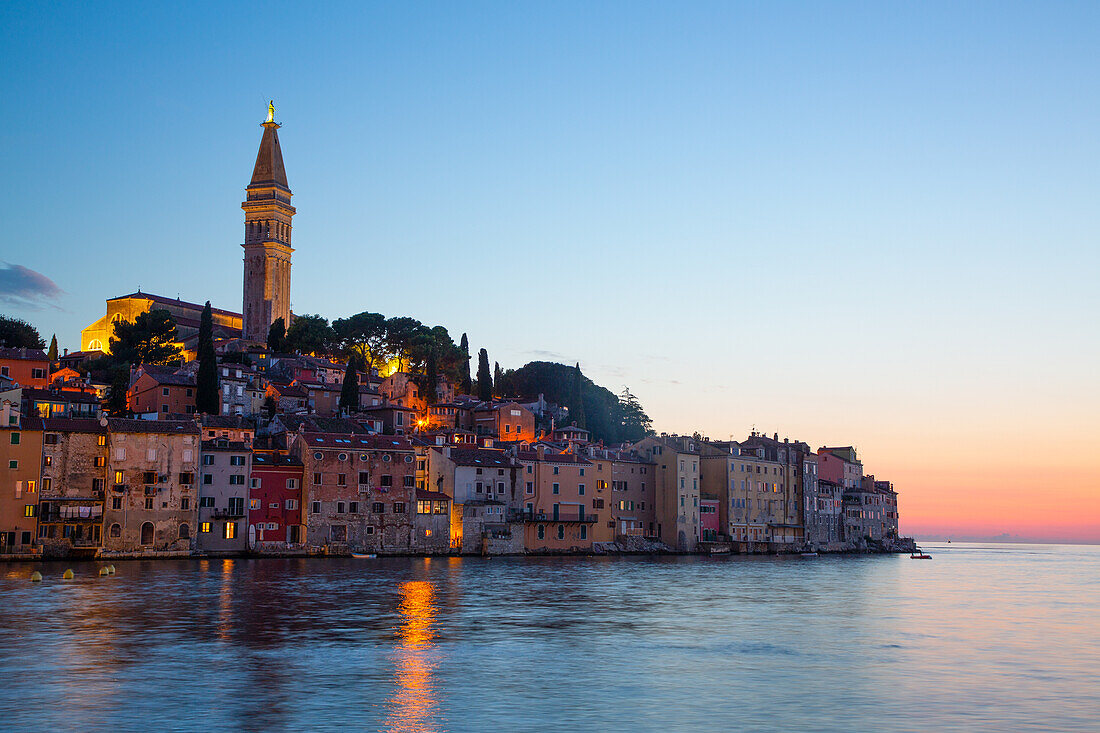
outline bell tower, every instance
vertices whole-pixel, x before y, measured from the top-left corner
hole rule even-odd
[[[271,323],[282,317],[286,326],[290,326],[290,295],[292,218],[296,212],[290,202],[292,194],[288,185],[277,130],[281,126],[274,121],[274,104],[270,102],[251,182],[246,188],[246,199],[241,205],[245,215],[243,323],[243,338],[248,341],[265,343]]]

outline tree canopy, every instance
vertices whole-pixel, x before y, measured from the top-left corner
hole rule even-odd
[[[589,430],[591,439],[611,443],[632,442],[651,434],[651,422],[637,399],[633,395],[626,401],[605,388],[596,384],[582,374],[578,365],[570,366],[551,362],[537,361],[515,370],[506,370],[502,375],[497,389],[500,394],[514,396],[543,394],[548,401],[569,407],[570,419]],[[578,409],[582,409],[583,425],[575,417]],[[579,391],[580,399],[575,398]]]
[[[16,348],[44,349],[46,345],[36,328],[27,322],[17,318],[0,315],[0,346]]]
[[[303,315],[295,316],[292,325],[287,329],[285,342],[287,350],[303,354],[321,356],[330,354],[336,341],[336,336],[327,319],[319,315]]]
[[[133,322],[119,321],[114,323],[114,335],[110,339],[110,348],[113,361],[118,364],[126,363],[135,365],[146,364],[162,365],[176,362],[183,356],[177,344],[177,330],[171,315],[167,310],[154,309],[138,315]]]
[[[269,328],[266,344],[270,351],[278,353],[286,350],[286,330],[285,321],[283,317],[276,318]]]

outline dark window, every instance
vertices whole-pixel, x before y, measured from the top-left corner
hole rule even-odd
[[[398,514],[404,514],[406,511],[406,507],[405,503],[401,502],[393,502],[393,513]]]
[[[374,502],[371,509],[372,513],[379,514],[384,514],[384,504],[381,502]]]
[[[389,487],[393,485],[392,475],[382,475],[380,478],[380,486]]]

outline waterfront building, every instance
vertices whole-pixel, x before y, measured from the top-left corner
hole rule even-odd
[[[822,447],[818,449],[818,474],[820,479],[825,479],[848,489],[856,489],[860,487],[863,475],[863,467],[857,456],[856,450],[851,446],[843,447]]]
[[[252,453],[249,495],[249,538],[255,537],[254,551],[258,553],[277,553],[302,549],[305,532],[302,505],[303,467],[301,460],[284,452],[275,450],[257,450]]]
[[[194,544],[196,549],[212,554],[242,554],[248,547],[247,521],[248,513],[246,507],[250,492],[248,482],[252,452],[251,440],[233,440],[221,436],[202,441],[201,465],[199,486],[198,529]]]
[[[306,542],[309,547],[339,552],[347,549],[394,552],[409,551],[414,540],[415,463],[413,445],[403,437],[327,432],[310,432],[286,433],[290,451],[302,461],[304,467],[306,506]]]
[[[104,504],[108,466],[107,419],[85,419],[46,418],[43,422],[42,473],[39,496],[38,539],[44,555],[62,557],[77,554],[93,554],[102,546]]]
[[[451,508],[451,499],[441,492],[422,489],[415,489],[416,500],[413,543],[409,550],[421,554],[443,554],[452,550],[449,535]]]
[[[713,441],[703,445],[703,481],[708,494],[719,500],[719,521],[725,535],[732,541],[746,543],[763,543],[796,544],[802,541],[801,525],[792,527],[789,520],[798,507],[792,507],[785,484],[789,479],[788,466],[765,457],[766,447],[745,445],[735,442]]]
[[[700,537],[702,541],[709,542],[718,542],[721,529],[719,521],[719,500],[715,497],[708,498],[704,493],[700,500]]]
[[[190,550],[197,521],[197,492],[196,479],[199,467],[200,427],[192,420],[139,420],[108,418],[108,497],[104,511],[103,550],[109,552],[133,553],[142,552],[185,552]]]
[[[817,483],[816,509],[807,516],[812,517],[811,523],[807,523],[807,538],[810,542],[825,544],[842,542],[844,537],[843,522],[843,496],[844,488],[840,485],[824,479],[819,479]]]
[[[590,445],[585,449],[585,454],[594,465],[595,487],[592,509],[601,516],[594,528],[594,538],[596,542],[628,542],[630,538],[656,537],[654,469],[656,465],[643,460],[635,453]]]
[[[42,441],[42,419],[34,417],[24,417],[13,411],[8,411],[8,420],[0,428],[0,553],[21,555],[36,553],[35,541],[41,471]]]
[[[806,476],[807,457],[815,455],[805,442],[784,438],[781,442],[777,432],[771,438],[755,431],[741,443],[742,448],[763,449],[763,457],[779,464],[781,477],[780,483],[781,505],[777,505],[782,515],[771,529],[773,541],[783,543],[801,543],[805,538],[804,504],[806,492],[815,493],[816,461],[811,475]]]
[[[699,510],[700,453],[698,440],[689,436],[664,435],[648,437],[634,444],[629,448],[655,464],[655,494],[657,535],[664,544],[681,551],[693,551],[700,537]]]
[[[51,365],[45,353],[39,349],[5,347],[0,344],[0,383],[6,384],[5,388],[16,386],[31,388],[45,389],[49,383],[49,372]]]
[[[560,453],[549,451],[545,445],[539,445],[533,450],[518,450],[517,459],[522,468],[520,479],[523,483],[522,508],[518,515],[524,522],[524,546],[529,551],[590,551],[594,538],[593,526],[599,521],[599,514],[590,508],[594,492],[595,477],[592,462],[573,452]]]
[[[425,461],[424,487],[440,493],[452,499],[449,529],[449,546],[463,553],[521,552],[523,548],[523,522],[510,523],[517,499],[517,483],[520,467],[511,454],[500,449],[469,447],[458,445],[430,446],[421,460]]]
[[[272,103],[267,119],[262,125],[264,129],[251,180],[246,189],[246,200],[240,205],[245,213],[243,323],[243,339],[252,342],[265,342],[272,322],[281,318],[288,328],[291,324],[290,298],[292,249],[291,245],[292,219],[297,210],[291,205],[292,194],[288,184],[277,131],[280,125],[274,121],[274,108]]]

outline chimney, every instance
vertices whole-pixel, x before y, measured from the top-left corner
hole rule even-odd
[[[777,442],[778,442],[778,434],[776,431],[774,434],[773,440]]]
[[[63,350],[63,356],[67,356],[68,352],[68,350],[69,349],[65,348]]]
[[[452,447],[450,445],[446,445],[442,447],[444,447],[444,451],[443,452],[445,457],[450,458],[451,456]]]
[[[545,445],[539,445],[537,449],[538,460],[541,461],[545,460],[546,446]]]

